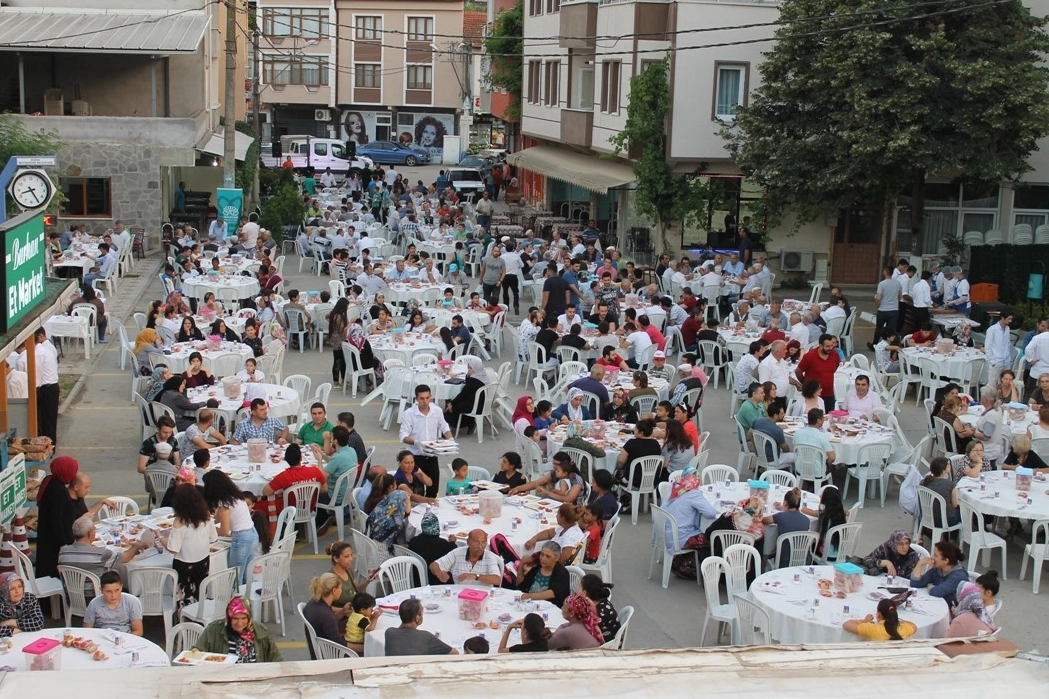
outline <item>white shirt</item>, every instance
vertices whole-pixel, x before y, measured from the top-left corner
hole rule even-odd
[[[1025,351],[1025,356],[1027,360],[1032,366],[1030,372],[1031,377],[1037,377],[1044,373],[1049,373],[1049,331],[1038,334],[1034,337],[1028,345]]]
[[[777,361],[771,353],[759,363],[758,370],[758,374],[759,382],[763,383],[767,381],[771,381],[775,384],[778,396],[786,396],[789,388],[789,375],[790,371],[788,363],[785,359]]]
[[[523,270],[523,261],[521,257],[520,252],[515,250],[504,254],[501,257],[504,263],[507,276],[517,276],[520,271]]]
[[[247,239],[246,243],[248,247],[253,247],[256,243],[260,228],[258,223],[249,221],[242,228],[243,233],[245,234]]]
[[[341,230],[331,238],[331,250],[340,249],[349,249],[349,239]]]
[[[905,273],[895,278],[901,287],[901,295],[909,295],[910,293],[909,289],[914,280],[912,277]]]
[[[841,306],[828,306],[828,308],[821,313],[821,317],[827,322],[835,319],[847,317],[845,311]]]
[[[28,399],[28,378],[25,371],[14,369],[8,370],[7,385],[7,394],[9,398],[24,399]]]
[[[581,242],[571,249],[571,254],[573,258],[578,257],[586,253],[586,248]]]
[[[444,412],[431,403],[428,413],[424,416],[416,403],[402,414],[402,421],[399,433],[399,439],[403,442],[406,437],[411,437],[415,443],[405,446],[408,450],[417,455],[423,453],[418,442],[442,439],[450,429],[444,417]]]
[[[945,278],[942,289],[944,306],[953,299],[953,293],[958,281],[952,276]]]
[[[880,396],[872,390],[869,390],[866,396],[860,399],[854,387],[848,390],[842,409],[846,410],[853,417],[861,417],[869,419],[873,416],[873,411],[883,406]]]
[[[184,525],[171,528],[167,544],[167,549],[174,554],[174,558],[181,561],[191,563],[206,559],[210,554],[210,544],[216,542],[218,537],[214,519],[210,517],[205,524],[198,526]]]
[[[394,185],[399,174],[392,166],[386,173],[386,184],[391,187]]]
[[[563,314],[558,317],[558,325],[563,331],[568,332],[572,326],[582,324],[583,320],[580,314],[578,312],[570,322],[568,319],[567,314]]]
[[[39,387],[59,383],[58,360],[57,350],[49,339],[35,346],[36,374],[36,386]],[[25,367],[20,366],[19,369],[25,371]]]
[[[998,367],[1009,367],[1012,362],[1012,343],[1011,336],[1008,326],[1003,327],[1002,322],[995,322],[986,330],[985,351],[989,364]]]
[[[246,369],[243,369],[236,374],[236,378],[245,383],[253,381],[256,382],[263,382],[265,378],[264,372],[258,369],[254,371],[253,375],[249,375]]]
[[[334,173],[328,172],[327,171],[320,176],[320,182],[323,187],[336,187],[336,179]]]
[[[369,249],[371,254],[376,254],[374,239],[368,235],[363,235],[359,240],[357,246],[359,250]]]
[[[632,353],[632,357],[637,361],[639,356],[650,346],[653,344],[649,334],[643,331],[639,330],[627,335],[625,339],[630,346]]]
[[[956,282],[955,289],[955,293],[947,301],[951,303],[951,305],[965,305],[969,303],[970,284],[967,279],[962,278]]]
[[[789,338],[792,340],[797,340],[803,348],[809,344],[809,331],[808,326],[801,322],[799,322],[791,327],[789,333]]]
[[[929,283],[923,279],[919,279],[910,286],[910,295],[912,299],[912,303],[915,308],[928,308],[932,307],[931,290]],[[822,315],[826,318],[826,314]]]

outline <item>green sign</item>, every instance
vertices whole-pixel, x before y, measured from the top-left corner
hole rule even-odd
[[[19,454],[10,458],[8,467],[0,472],[0,525],[9,524],[15,515],[16,510],[24,506],[27,500],[26,478],[24,464],[25,458],[24,454]]]
[[[225,221],[227,228],[227,236],[231,236],[236,232],[239,222],[244,201],[244,197],[242,189],[222,188],[216,189],[217,214],[218,218]]]
[[[0,331],[5,331],[32,311],[44,297],[45,254],[46,250],[43,215],[38,212],[27,212],[0,225],[3,238],[4,254],[3,277],[0,281],[0,286],[6,290],[6,295]]]

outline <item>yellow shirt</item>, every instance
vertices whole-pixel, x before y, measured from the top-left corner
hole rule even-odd
[[[884,621],[877,622],[861,622],[858,627],[856,633],[863,639],[876,641],[884,641],[891,640],[889,635],[885,628]],[[917,631],[916,627],[912,622],[906,621],[900,621],[897,629],[899,636],[903,639],[910,637]]]
[[[365,630],[370,624],[370,619],[366,616],[358,612],[354,611],[348,618],[346,626],[345,639],[348,643],[364,644]]]

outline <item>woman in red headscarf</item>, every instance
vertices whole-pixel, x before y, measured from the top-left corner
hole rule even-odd
[[[533,397],[525,395],[519,398],[512,416],[511,422],[516,432],[523,437],[524,429],[529,426],[534,426],[535,403]]]
[[[562,614],[566,622],[557,629],[548,640],[548,646],[550,650],[581,650],[597,648],[604,643],[604,638],[600,628],[600,618],[593,602],[583,594],[573,594],[568,597],[562,606]]]
[[[68,456],[57,456],[50,464],[50,475],[46,477],[40,487],[37,504],[39,517],[37,543],[37,552],[35,570],[37,576],[56,576],[59,549],[64,545],[73,543],[72,524],[81,514],[82,501],[72,499],[67,489],[77,474],[79,467],[76,460]]]

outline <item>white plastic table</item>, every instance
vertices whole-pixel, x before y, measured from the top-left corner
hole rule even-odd
[[[226,472],[240,489],[249,491],[261,497],[263,489],[275,476],[288,467],[288,463],[282,459],[284,448],[270,443],[267,452],[267,461],[260,464],[252,464],[247,459],[247,445],[229,445],[210,449],[211,457],[211,467]],[[318,466],[311,449],[302,449],[303,465]],[[182,464],[193,469],[194,466],[192,459],[188,459]],[[254,468],[260,466],[260,471]],[[273,458],[279,460],[274,463]],[[201,474],[198,470],[198,479]]]
[[[199,352],[204,359],[212,360],[222,354],[233,353],[241,355],[241,360],[238,364],[238,371],[243,368],[243,361],[254,356],[253,350],[245,344],[236,342],[222,342],[218,351],[208,349],[207,341],[200,342],[175,343],[170,349],[170,353],[165,356],[165,361],[172,373],[182,373],[188,368],[190,355],[194,352]]]
[[[1038,411],[1026,408],[1021,419],[1013,419],[1010,410],[1006,409],[1003,416],[1006,426],[1006,432],[1010,437],[1026,433],[1031,426],[1038,423]],[[984,408],[978,402],[969,407],[966,413],[962,414],[959,419],[968,426],[975,426],[984,412]]]
[[[95,546],[104,547],[122,555],[129,544],[141,540],[145,537],[147,542],[154,542],[157,535],[169,533],[174,519],[167,508],[159,508],[149,515],[131,515],[101,520],[97,526]],[[158,549],[154,546],[143,551],[125,565],[129,571],[136,568],[157,567],[171,568],[173,563],[173,554],[164,549]],[[229,543],[224,540],[211,545],[210,570],[213,573],[227,568]],[[128,592],[139,596],[140,591],[128,588]]]
[[[402,333],[387,333],[380,335],[369,335],[368,339],[371,345],[373,353],[377,359],[384,362],[391,358],[400,360],[407,366],[411,366],[412,357],[418,353],[427,353],[434,354],[440,358],[446,349],[442,340],[435,336],[427,334],[410,332]]]
[[[91,358],[92,330],[88,318],[64,315],[53,315],[44,322],[44,327],[49,338],[67,337],[80,339],[84,342],[85,358]]]
[[[525,542],[539,532],[556,526],[556,512],[562,503],[554,500],[539,498],[533,495],[514,496],[504,498],[501,517],[492,519],[487,525],[479,514],[467,514],[456,508],[461,504],[466,509],[476,513],[479,501],[477,495],[449,496],[439,498],[436,506],[414,508],[409,518],[418,531],[421,527],[422,516],[428,511],[432,511],[438,516],[444,537],[457,535],[457,544],[464,546],[470,530],[483,529],[490,538],[496,534],[504,535],[520,556],[525,556]],[[513,523],[518,520],[516,528]]]
[[[170,663],[164,649],[145,638],[106,629],[71,628],[74,636],[91,639],[108,656],[106,660],[95,661],[89,653],[78,649],[62,647],[59,651],[61,671],[97,670],[139,667],[168,667]],[[22,648],[40,639],[52,639],[61,643],[65,629],[52,628],[40,631],[18,634],[12,637],[13,646],[10,651],[0,654],[0,665],[10,667],[17,671],[28,671]],[[132,651],[139,654],[139,661],[132,665]],[[119,647],[113,642],[118,639],[123,642]],[[71,677],[71,683],[76,681]]]
[[[875,423],[860,419],[849,418],[850,422],[843,425],[843,429],[831,428],[826,422],[831,449],[835,452],[835,462],[842,464],[854,464],[859,463],[860,450],[863,446],[871,444],[883,444],[892,445],[894,438],[892,430]],[[783,429],[788,442],[793,449],[794,434],[804,426],[804,419],[788,417],[784,419],[787,424]],[[857,435],[849,435],[847,431],[857,431]]]
[[[381,607],[389,607],[378,620],[375,631],[366,633],[364,647],[366,657],[385,656],[385,630],[399,626],[400,622],[396,609],[401,602],[413,595],[424,604],[423,622],[418,628],[439,635],[441,640],[462,652],[464,642],[473,636],[482,635],[489,641],[490,654],[496,653],[505,626],[533,612],[544,615],[547,627],[553,632],[565,621],[559,609],[547,601],[515,603],[515,591],[507,589],[477,586],[447,585],[422,587],[381,598],[377,601]],[[476,629],[473,622],[458,619],[458,593],[468,588],[473,589],[485,589],[491,594],[487,601],[487,610],[481,617],[480,622],[485,622],[485,629]],[[510,641],[512,645],[521,642],[519,632],[515,630],[511,634]],[[491,622],[496,622],[496,628],[491,628]],[[505,614],[504,621],[498,618]],[[425,607],[435,605],[429,609]]]
[[[751,599],[769,614],[771,639],[783,644],[806,643],[836,643],[857,642],[859,637],[843,629],[842,625],[846,618],[862,619],[867,614],[875,614],[878,601],[873,595],[891,596],[888,592],[878,588],[886,585],[886,577],[863,576],[862,591],[849,594],[843,599],[819,596],[818,579],[834,579],[833,566],[815,566],[811,575],[808,568],[786,568],[772,571],[757,578],[751,586],[749,593]],[[913,638],[941,638],[945,636],[949,623],[949,611],[944,599],[932,597],[922,590],[913,600],[913,609],[900,608],[899,613],[901,619],[914,623],[918,629]],[[910,581],[897,579],[893,586],[908,587]],[[845,616],[843,608],[849,606],[849,616]],[[797,572],[800,580],[795,584],[794,577]]]
[[[221,289],[231,289],[235,291],[238,298],[242,299],[257,296],[260,290],[258,280],[253,277],[238,275],[203,275],[184,279],[182,283],[183,296],[196,298],[201,301],[208,292],[213,292],[218,296]]]
[[[706,498],[720,515],[733,510],[743,500],[750,497],[750,487],[746,479],[738,482],[712,484],[702,486],[701,490]],[[776,544],[779,533],[777,524],[768,524],[764,526],[763,553],[774,559],[776,552]],[[765,509],[765,515],[770,516],[779,511],[775,508],[775,503],[782,503],[784,496],[788,489],[771,483]],[[802,497],[802,506],[816,511],[819,506],[819,496],[803,490]],[[810,522],[810,531],[817,531],[818,518],[806,515]],[[713,520],[705,520],[700,524],[705,527],[709,526]]]
[[[911,362],[915,362],[918,358],[931,359],[936,365],[940,376],[956,378],[964,377],[968,370],[968,364],[981,359],[986,359],[986,355],[978,349],[972,348],[958,348],[950,355],[935,352],[932,348],[911,347],[901,350]]]
[[[270,409],[270,416],[277,417],[296,416],[300,408],[301,399],[295,388],[269,383],[254,384],[265,391],[265,397]],[[218,408],[232,415],[236,413],[243,405],[249,384],[243,384],[238,398],[230,398],[225,395],[221,381],[217,381],[214,385],[187,389],[186,394],[189,400],[196,403],[207,401],[211,398],[217,399],[220,403]]]
[[[387,281],[388,287],[385,291],[386,299],[389,303],[402,304],[414,300],[425,306],[432,306],[433,302],[442,297],[444,289],[448,285],[442,284],[433,284],[394,282]]]
[[[959,480],[957,487],[959,501],[964,502],[984,515],[1034,520],[1049,519],[1049,482],[1043,478],[1037,478],[1033,480],[1029,489],[1017,492],[1015,471],[990,471],[982,474],[983,480],[964,477]],[[1019,492],[1026,493],[1026,497],[1019,496]]]

